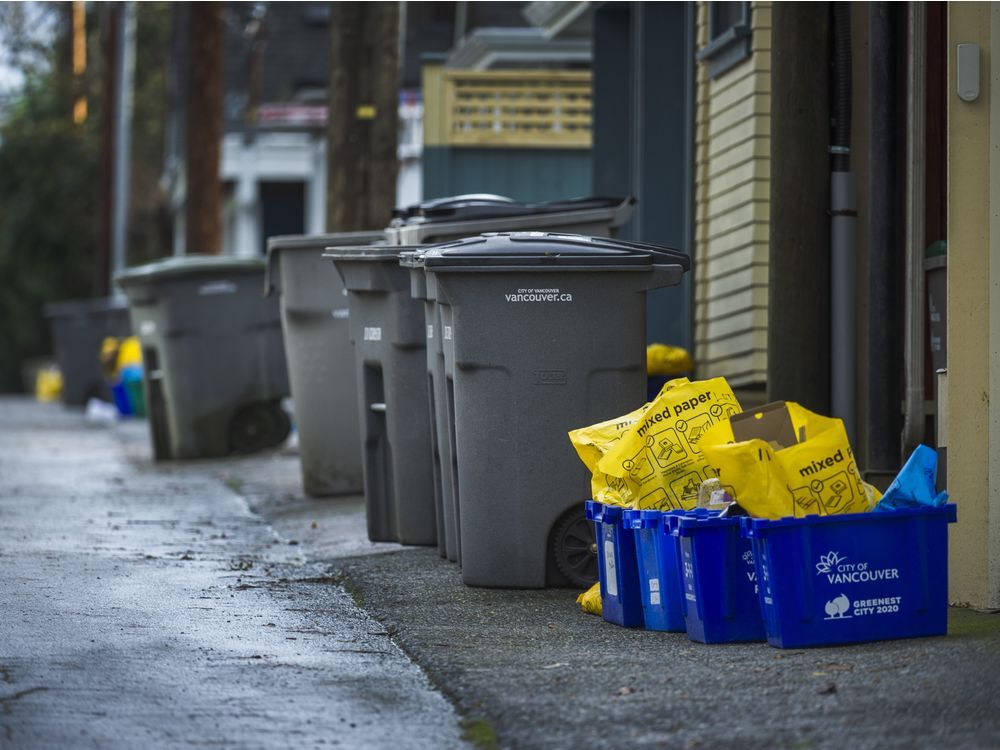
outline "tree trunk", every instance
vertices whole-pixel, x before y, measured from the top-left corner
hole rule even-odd
[[[395,202],[398,166],[399,4],[394,2],[333,2],[331,12],[332,34],[328,129],[327,230],[332,231],[356,231],[378,229],[388,225]]]
[[[187,135],[186,252],[219,253],[222,247],[222,195],[219,171],[223,122],[222,111],[223,89],[222,64],[222,20],[223,3],[218,2],[192,3],[190,10],[191,38],[191,70]]]

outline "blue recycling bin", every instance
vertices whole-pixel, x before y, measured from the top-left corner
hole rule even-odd
[[[673,632],[686,632],[683,610],[683,586],[676,541],[669,531],[670,519],[679,517],[685,511],[627,510],[624,515],[625,525],[633,530],[636,546],[640,592],[646,629]]]
[[[778,519],[742,519],[742,535],[752,544],[760,588],[760,600],[768,643],[784,649],[947,634],[947,524],[957,522],[956,505],[949,505],[871,513]]]
[[[685,623],[688,636],[697,642],[714,643],[760,641],[765,639],[764,625],[759,604],[753,554],[749,540],[741,538],[741,526],[739,517],[699,516],[681,516],[673,525],[672,532],[678,539],[683,574]]]
[[[590,500],[585,503],[586,518],[594,522],[598,549],[598,561],[603,619],[624,627],[640,628],[644,626],[644,620],[634,533],[624,525],[625,508],[604,504]]]

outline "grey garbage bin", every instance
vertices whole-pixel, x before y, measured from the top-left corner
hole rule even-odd
[[[373,244],[385,241],[383,232],[352,232],[306,236],[281,236],[269,238],[267,246],[267,273],[264,292],[279,295],[284,341],[295,420],[299,438],[299,453],[304,493],[313,497],[363,492],[363,480],[354,355],[349,330],[347,292],[337,271],[329,261],[322,258],[323,250],[328,246]]]
[[[607,236],[629,219],[634,209],[635,198],[588,198],[533,204],[520,203],[506,197],[488,194],[475,194],[436,199],[397,211],[393,226],[386,230],[391,244],[439,242],[501,230],[546,230],[600,236]],[[461,555],[459,514],[460,507],[456,453],[454,446],[454,415],[449,411],[448,388],[453,379],[450,328],[442,326],[442,317],[449,315],[444,301],[437,298],[433,276],[424,281],[421,253],[403,253],[401,263],[411,269],[413,296],[425,301],[425,323],[428,336],[428,374],[430,379],[432,443],[434,450],[435,495],[438,500],[439,551],[450,560],[460,562]]]
[[[355,349],[368,534],[371,541],[392,541],[415,545],[436,544],[437,522],[433,477],[426,365],[424,315],[421,301],[411,298],[409,273],[399,265],[400,247],[329,248],[323,257],[333,260],[348,292],[350,330]]]
[[[426,338],[426,361],[428,384],[429,412],[438,550],[442,557],[454,562],[460,562],[459,531],[457,489],[457,466],[454,455],[452,422],[447,407],[446,373],[443,334],[436,292],[436,279],[424,273],[422,251],[407,251],[400,254],[400,265],[410,270],[411,298],[423,301]]]
[[[620,198],[593,197],[538,203],[520,203],[502,196],[476,194],[435,199],[399,211],[386,233],[390,244],[413,245],[441,242],[482,233],[532,230],[569,232],[592,236],[604,236],[630,219],[636,201],[634,197]]]
[[[100,352],[103,340],[107,337],[123,338],[131,335],[128,308],[124,299],[110,297],[104,298],[58,302],[45,305],[44,312],[49,321],[55,357],[63,378],[62,402],[68,406],[84,406],[92,396],[110,401],[110,392],[101,369]]]
[[[279,403],[289,392],[277,298],[267,299],[261,295],[265,269],[264,258],[188,255],[128,269],[115,276],[128,297],[133,327],[140,337],[144,362],[147,408],[156,460],[206,458],[249,452],[279,445],[288,436],[291,421]]]
[[[530,588],[580,582],[580,571],[590,564],[591,549],[577,549],[573,542],[586,524],[582,501],[589,496],[589,477],[569,443],[567,431],[625,413],[645,400],[645,292],[678,283],[690,264],[687,256],[670,249],[613,240],[552,233],[512,233],[479,236],[429,249],[424,256],[425,271],[436,278],[438,298],[446,300],[441,323],[452,328],[454,359],[452,394],[456,429],[463,580],[469,585]]]

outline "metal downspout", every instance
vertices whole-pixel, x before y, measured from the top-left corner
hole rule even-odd
[[[830,147],[831,161],[830,225],[831,259],[831,402],[833,414],[843,420],[850,441],[854,444],[856,436],[857,316],[856,290],[857,284],[856,235],[857,212],[856,179],[850,167],[852,73],[851,52],[851,3],[833,3],[833,47],[834,69],[833,122]]]
[[[898,374],[903,366],[895,323],[902,305],[897,303],[895,254],[897,245],[897,166],[896,3],[872,2],[869,6],[869,39],[868,62],[869,96],[868,271],[868,301],[867,322],[868,342],[866,435],[867,439],[866,474],[870,481],[881,481],[895,474],[899,466],[900,405],[902,400]]]
[[[127,267],[128,222],[130,201],[130,166],[135,64],[136,54],[136,10],[134,2],[125,2],[119,24],[118,57],[117,89],[114,93],[114,136],[111,253],[111,276]],[[112,282],[113,296],[123,297],[123,293]]]
[[[926,8],[922,3],[910,2],[908,7],[907,94],[906,197],[906,265],[904,367],[905,371],[904,422],[901,437],[901,456],[906,457],[924,438],[925,417],[924,350],[925,341],[924,320],[924,279],[923,262],[925,244],[925,163],[926,99]]]

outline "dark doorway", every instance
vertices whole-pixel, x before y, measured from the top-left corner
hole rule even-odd
[[[262,228],[260,253],[265,254],[267,237],[292,234],[303,234],[305,230],[305,182],[261,182],[260,187],[261,224]]]

